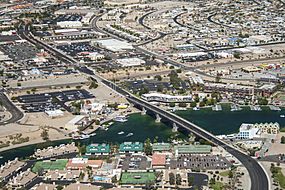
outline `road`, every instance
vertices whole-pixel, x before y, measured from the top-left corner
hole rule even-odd
[[[115,89],[119,93],[127,98],[128,101],[140,107],[158,114],[163,118],[165,118],[170,121],[174,123],[178,126],[182,127],[207,140],[217,145],[222,147],[239,160],[247,169],[249,173],[251,181],[251,190],[268,190],[269,184],[267,176],[263,169],[256,160],[236,149],[230,145],[227,144],[223,141],[217,138],[217,137],[196,125],[170,112],[166,111],[139,98],[131,94],[127,91],[118,86],[112,82],[105,79],[100,76],[97,76],[94,72],[87,68],[85,68],[86,72],[85,73],[90,75],[111,88]],[[29,35],[28,27],[25,27],[25,31],[21,34],[25,37],[32,43],[39,45],[47,51],[54,54],[57,58],[62,58],[66,57],[66,55],[36,39]],[[76,62],[73,63],[77,66]]]
[[[12,103],[4,93],[0,93],[0,99],[3,104],[3,105],[7,110],[7,111],[11,113],[12,117],[9,119],[5,121],[4,122],[0,121],[0,125],[4,125],[9,123],[13,123],[18,121],[24,117],[24,114]]]

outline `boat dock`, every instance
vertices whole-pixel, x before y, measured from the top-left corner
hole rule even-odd
[[[261,107],[257,105],[251,105],[250,108],[252,111],[262,111]]]
[[[235,104],[231,104],[231,111],[239,111],[243,109],[239,106],[240,105]]]
[[[212,110],[215,111],[222,111],[222,106],[218,104],[217,104],[213,106],[212,105]]]
[[[270,110],[275,111],[281,111],[281,108],[273,105],[269,105]]]

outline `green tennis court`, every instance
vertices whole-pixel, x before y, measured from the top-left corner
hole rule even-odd
[[[122,173],[121,178],[121,184],[145,184],[147,182],[155,182],[156,177],[155,176],[154,172],[124,172],[126,173]]]
[[[52,161],[40,161],[36,162],[36,163],[32,169],[33,172],[37,173],[40,169],[49,170],[63,170],[65,167],[68,161],[67,159],[58,159],[60,160]]]

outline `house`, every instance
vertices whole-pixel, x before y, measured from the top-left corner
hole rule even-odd
[[[152,157],[152,167],[155,168],[165,168],[166,164],[166,155],[164,154],[154,153]]]

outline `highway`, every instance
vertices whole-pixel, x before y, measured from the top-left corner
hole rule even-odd
[[[212,134],[192,123],[174,114],[164,110],[141,99],[131,94],[127,91],[121,88],[112,82],[105,79],[97,75],[89,69],[85,67],[85,73],[95,78],[111,88],[115,89],[119,93],[127,98],[127,100],[135,105],[158,114],[162,117],[176,124],[177,126],[182,127],[207,140],[211,142],[224,148],[231,154],[237,158],[247,169],[249,173],[251,181],[251,190],[269,190],[269,182],[266,173],[256,160],[238,150],[222,141]],[[77,62],[64,54],[48,45],[47,45],[33,37],[29,32],[27,25],[21,33],[21,35],[30,42],[43,48],[47,51],[51,53],[59,59],[62,59],[71,62],[73,62],[76,67]]]

